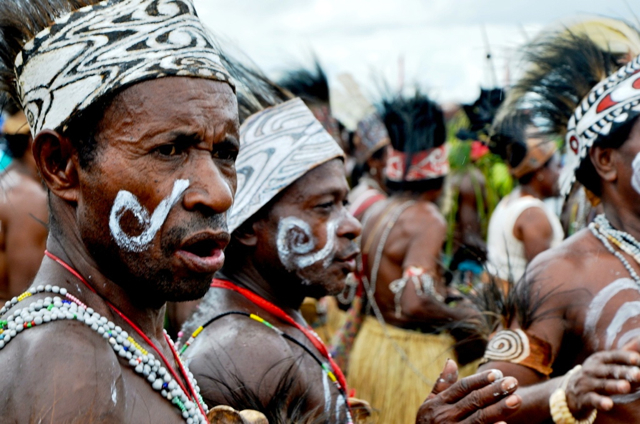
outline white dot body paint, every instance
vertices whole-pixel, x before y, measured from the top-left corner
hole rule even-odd
[[[632,163],[633,175],[632,173],[631,183],[634,189],[640,194],[640,152],[639,152],[634,159]]]
[[[289,271],[297,270],[306,268],[320,261],[324,261],[325,268],[330,265],[335,253],[336,229],[337,231],[338,221],[329,221],[327,224],[327,241],[324,247],[314,252],[317,247],[317,242],[308,223],[303,220],[296,217],[288,217],[281,219],[278,226],[277,245],[279,257],[281,261]]]
[[[120,248],[129,252],[134,252],[138,253],[146,250],[158,231],[164,223],[172,207],[178,202],[182,195],[190,185],[189,180],[177,180],[174,184],[172,191],[169,197],[162,200],[151,216],[149,216],[149,212],[140,204],[138,199],[131,193],[125,190],[121,190],[117,195],[110,213],[109,226],[112,234],[116,242]],[[120,225],[120,221],[122,217],[127,211],[133,213],[139,223],[144,229],[138,236],[130,236],[123,231]]]

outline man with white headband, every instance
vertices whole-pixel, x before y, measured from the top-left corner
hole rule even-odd
[[[234,87],[190,0],[126,0],[122,1],[18,0],[0,4],[0,88],[21,104],[32,130],[34,158],[48,190],[50,210],[50,234],[40,271],[28,291],[10,300],[0,311],[0,359],[2,404],[0,414],[5,422],[65,422],[205,423],[206,408],[195,382],[163,330],[165,302],[197,299],[205,294],[215,272],[221,268],[228,239],[226,212],[233,202],[236,182],[234,163],[239,147],[238,114]]]
[[[515,88],[513,93],[539,93],[532,111],[540,118],[552,118],[552,129],[556,134],[566,132],[567,159],[560,177],[561,192],[566,197],[576,179],[588,191],[591,199],[601,201],[604,211],[594,222],[559,245],[537,256],[528,267],[522,282],[512,289],[506,315],[499,331],[493,334],[485,353],[486,367],[497,368],[519,380],[523,407],[510,422],[539,423],[553,421],[558,424],[640,422],[640,344],[637,339],[640,334],[640,242],[640,187],[637,183],[640,174],[640,76],[640,36],[621,21],[598,19],[570,32],[553,33],[537,40],[527,54],[532,66]],[[532,97],[524,95],[522,101],[530,106]]]
[[[263,412],[272,423],[289,422],[310,422],[347,423],[356,420],[361,410],[352,402],[344,375],[328,353],[327,349],[301,316],[299,309],[305,296],[320,297],[337,293],[343,289],[346,275],[353,271],[358,248],[353,242],[360,232],[360,224],[346,209],[345,202],[348,192],[341,149],[300,99],[293,99],[258,113],[244,122],[241,128],[241,150],[237,160],[238,190],[234,205],[229,215],[229,230],[233,232],[225,264],[196,313],[183,329],[180,351],[201,385],[203,398],[210,405],[224,403],[239,409],[252,408]],[[455,364],[448,363],[441,381],[419,413],[419,422],[438,423],[462,422],[465,417],[486,417],[489,423],[514,410],[505,406],[505,399],[515,388],[515,379],[502,380],[499,373],[487,372],[463,383],[454,384],[458,378]],[[410,412],[415,419],[417,405]]]

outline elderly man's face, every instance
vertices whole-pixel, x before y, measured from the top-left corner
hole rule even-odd
[[[346,276],[355,269],[355,259],[359,250],[353,240],[360,234],[361,228],[360,224],[347,210],[345,206],[348,189],[342,160],[335,159],[312,170],[288,187],[271,209],[267,217],[256,224],[258,239],[256,256],[267,269],[271,269],[270,276],[279,282],[297,280],[297,284],[302,281],[304,295],[312,297],[319,297],[329,294],[337,294],[343,289]]]
[[[223,264],[224,253],[229,237],[226,226],[226,212],[232,204],[236,187],[235,159],[239,148],[237,105],[235,96],[228,84],[202,79],[179,77],[170,77],[137,84],[123,91],[106,111],[97,133],[98,149],[96,160],[87,168],[80,171],[81,197],[78,203],[78,219],[82,239],[104,272],[117,283],[159,302],[194,299],[202,296],[206,291],[213,275]]]

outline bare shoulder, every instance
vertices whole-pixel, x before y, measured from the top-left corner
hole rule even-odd
[[[570,285],[574,282],[583,281],[585,273],[588,274],[593,266],[593,255],[602,252],[602,246],[592,235],[587,228],[575,234],[558,245],[539,254],[532,260],[527,269],[528,275],[552,285],[565,284]]]
[[[233,314],[224,316],[206,327],[185,353],[184,357],[191,371],[199,383],[203,397],[210,404],[222,403],[233,404],[231,393],[242,381],[242,387],[249,395],[268,401],[273,395],[284,378],[291,377],[301,377],[301,373],[296,373],[298,362],[301,358],[302,352],[294,351],[289,343],[280,335],[266,326],[244,315]]]
[[[416,201],[413,205],[409,206],[399,219],[399,223],[407,227],[412,229],[416,227],[424,228],[428,225],[431,229],[446,228],[446,222],[438,207],[433,203],[426,201]]]
[[[571,307],[584,303],[591,295],[590,285],[596,281],[594,270],[594,254],[600,253],[601,247],[587,229],[577,233],[557,246],[547,250],[536,256],[527,267],[524,278],[516,287],[516,291],[526,302],[530,307],[538,307],[542,310],[556,310],[559,314]],[[605,264],[600,263],[600,267]]]
[[[124,393],[121,365],[116,356],[102,337],[86,327],[83,323],[73,321],[60,321],[21,331],[0,352],[0,369],[4,377],[0,381],[1,412],[4,417],[14,417],[16,422],[115,422],[123,418],[123,411],[113,407],[117,400],[116,392]]]

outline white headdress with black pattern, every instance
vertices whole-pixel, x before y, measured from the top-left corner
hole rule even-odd
[[[15,61],[17,90],[34,136],[43,129],[56,129],[62,127],[72,118],[105,95],[137,82],[169,76],[184,76],[204,78],[226,82],[233,86],[229,74],[222,63],[218,52],[196,13],[191,0],[108,0],[92,6],[85,7],[60,18],[27,43]]]
[[[614,129],[640,114],[640,55],[616,72],[595,86],[577,107],[568,123],[566,138],[568,148],[566,162],[560,177],[561,194],[568,195],[575,180],[575,173],[598,137],[609,135]]]
[[[232,232],[257,212],[280,192],[314,168],[333,159],[345,156],[343,151],[331,135],[327,132],[302,100],[297,98],[259,112],[247,119],[240,128],[240,151],[236,163],[238,183],[234,204],[228,214],[229,231]]]

